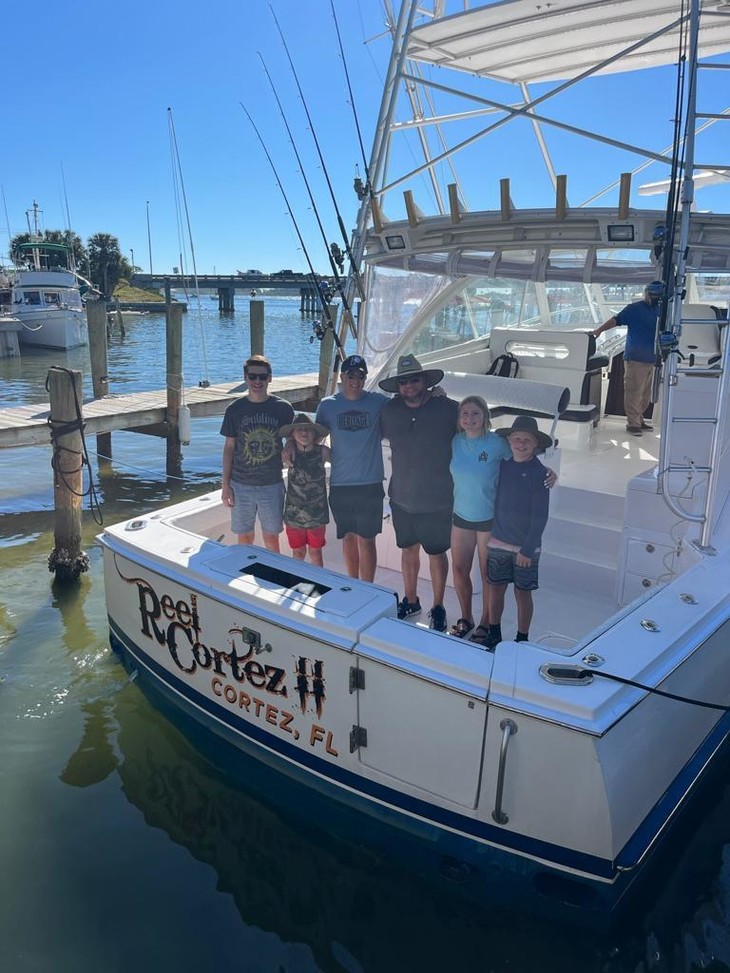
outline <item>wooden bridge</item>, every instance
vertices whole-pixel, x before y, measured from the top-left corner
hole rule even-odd
[[[96,435],[122,430],[127,430],[165,436],[167,428],[167,390],[120,395],[114,394],[82,402],[85,435]],[[0,409],[0,448],[34,445],[49,445],[51,441],[49,423],[50,407],[47,403]],[[229,404],[241,396],[247,390],[244,382],[234,382],[185,389],[183,399],[193,418],[222,415]],[[318,373],[308,373],[299,375],[273,378],[270,387],[271,392],[291,402],[296,409],[314,409],[318,394]]]

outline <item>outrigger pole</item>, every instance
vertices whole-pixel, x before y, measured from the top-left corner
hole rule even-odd
[[[342,299],[344,312],[348,317],[348,323],[354,338],[355,333],[351,307],[345,294],[335,258],[329,244],[306,173],[291,130],[275,86],[262,55],[258,52],[262,65],[278,107],[300,170],[328,256],[332,273],[336,283],[337,289]]]
[[[282,30],[273,8],[270,3],[270,9],[283,45],[304,109],[309,126],[334,207],[347,256],[350,261],[351,270],[354,274],[360,300],[366,299],[358,267],[355,261],[350,247],[349,238],[339,209],[326,164],[300,82]]]
[[[344,350],[337,333],[330,306],[321,293],[319,281],[308,252],[301,232],[273,160],[259,131],[251,115],[243,103],[239,101],[240,105],[247,117],[265,154],[285,204],[306,260],[313,283],[322,300],[322,304],[328,327],[332,331],[339,359],[344,360]]]

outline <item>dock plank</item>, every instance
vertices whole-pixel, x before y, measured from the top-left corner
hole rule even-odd
[[[94,435],[166,422],[167,399],[165,389],[127,394],[112,393],[103,398],[86,400],[82,406],[86,435]],[[50,444],[49,403],[29,405],[0,409],[0,448]],[[247,389],[243,381],[211,385],[207,387],[196,386],[185,389],[184,398],[193,418],[222,415],[229,404],[241,396]],[[289,401],[296,407],[302,408],[317,397],[317,372],[273,378],[270,387],[271,392]]]

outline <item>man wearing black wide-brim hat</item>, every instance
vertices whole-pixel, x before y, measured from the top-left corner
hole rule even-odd
[[[429,613],[432,627],[440,632],[446,630],[446,614],[443,604],[448,568],[453,500],[453,484],[449,468],[452,441],[456,428],[458,404],[449,397],[433,395],[431,389],[444,378],[442,369],[423,368],[415,355],[400,356],[396,372],[378,384],[384,391],[397,393],[381,412],[381,432],[391,445],[392,472],[389,488],[390,504],[397,545],[401,550],[401,566],[404,585],[404,596],[398,607],[398,617],[407,618],[419,614],[421,607],[417,592],[421,547],[428,555],[434,603]]]

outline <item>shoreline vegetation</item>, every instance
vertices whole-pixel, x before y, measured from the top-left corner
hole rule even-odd
[[[164,295],[155,290],[144,289],[131,285],[126,279],[121,279],[114,289],[110,303],[118,302],[123,303],[133,302],[134,303],[158,303],[163,306],[165,301]]]

